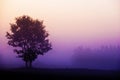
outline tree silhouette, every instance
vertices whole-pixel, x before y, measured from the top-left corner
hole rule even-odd
[[[45,26],[43,25],[43,21],[35,20],[34,21],[31,17],[25,15],[15,18],[16,22],[11,24],[10,23],[11,29],[10,28],[11,32],[7,32],[6,36],[7,38],[8,39],[9,39],[8,43],[10,46],[17,47],[14,50],[15,53],[17,53],[19,58],[22,58],[23,61],[25,61],[26,65],[27,68],[31,68],[32,67],[32,63],[38,56],[39,55],[44,55],[44,53],[45,53],[52,49],[51,47],[51,43],[50,43],[48,38],[49,34],[48,33],[45,29]]]

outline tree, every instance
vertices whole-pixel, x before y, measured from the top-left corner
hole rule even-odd
[[[43,21],[35,20],[34,21],[31,17],[24,15],[16,18],[14,19],[16,20],[15,23],[10,24],[11,28],[11,30],[10,28],[11,32],[7,32],[6,35],[6,36],[8,40],[8,44],[11,46],[16,47],[14,50],[15,53],[17,53],[19,58],[22,58],[23,61],[25,61],[26,65],[27,68],[31,68],[32,67],[32,63],[38,56],[39,55],[44,55],[44,53],[45,53],[52,49],[51,47],[52,47],[50,42],[49,41],[48,37],[49,35],[47,31],[45,30],[45,26],[43,25]]]

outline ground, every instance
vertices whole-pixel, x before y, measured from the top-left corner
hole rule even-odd
[[[104,80],[102,79],[108,80],[106,79],[110,80],[108,79],[116,80],[119,76],[120,71],[104,70],[97,70],[81,69],[66,69],[68,68],[64,69],[44,69],[34,68],[30,69],[22,68],[17,68],[15,69],[2,69],[0,70],[0,74],[1,78],[6,79],[4,78],[19,79],[28,79],[33,80],[37,79],[35,80],[44,79],[62,79],[60,80],[65,79],[72,79],[74,80],[82,78],[83,79],[97,79],[95,80],[100,79]]]

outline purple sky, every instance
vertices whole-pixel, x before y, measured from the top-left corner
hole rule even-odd
[[[24,64],[21,59],[16,58],[17,55],[12,51],[12,47],[8,46],[7,43],[7,39],[5,38],[5,34],[8,30],[9,32],[10,27],[9,23],[13,23],[15,17],[20,16],[24,14],[28,15],[35,19],[38,18],[36,19],[44,20],[44,24],[46,25],[46,29],[50,34],[50,42],[51,40],[53,46],[53,50],[52,50],[45,55],[43,56],[39,56],[39,59],[38,59],[33,63],[35,67],[48,67],[52,68],[65,67],[80,67],[91,68],[112,69],[116,69],[118,66],[118,57],[120,54],[120,52],[107,54],[109,53],[103,53],[105,54],[99,53],[100,54],[95,53],[94,56],[90,56],[92,55],[87,53],[81,55],[82,56],[80,60],[81,64],[80,65],[74,64],[73,60],[72,60],[75,53],[75,51],[74,50],[80,46],[84,46],[86,48],[90,48],[95,49],[99,48],[103,45],[110,45],[115,46],[120,45],[120,16],[119,18],[120,12],[120,4],[119,0],[58,0],[35,0],[37,1],[31,0],[1,0],[0,3],[0,39],[1,43],[0,48],[0,54],[5,67],[19,67],[24,65]],[[105,59],[106,57],[106,62],[104,62],[103,58]],[[97,58],[95,57],[99,57],[99,60],[96,60]],[[97,62],[94,62],[94,61],[98,61],[98,65]]]

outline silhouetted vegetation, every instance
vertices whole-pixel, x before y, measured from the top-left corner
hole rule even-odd
[[[73,65],[77,64],[75,65],[80,65],[80,66],[84,65],[85,68],[85,66],[91,68],[89,67],[93,68],[93,66],[98,67],[102,69],[103,68],[108,69],[114,67],[118,69],[119,69],[119,66],[120,62],[119,64],[120,60],[119,62],[120,58],[119,60],[120,52],[120,46],[101,46],[103,47],[93,49],[89,48],[79,47],[76,49],[74,54],[72,58],[73,59],[73,63],[76,63]]]
[[[6,36],[7,38],[8,39],[9,39],[8,43],[10,46],[17,47],[14,49],[14,53],[15,52],[17,53],[19,58],[22,58],[23,62],[24,60],[26,64],[26,67],[32,67],[32,63],[38,56],[39,55],[44,55],[44,53],[45,53],[52,49],[51,47],[51,43],[50,43],[48,38],[49,34],[48,33],[45,29],[45,25],[44,27],[43,22],[44,21],[34,20],[30,17],[25,15],[23,16],[18,17],[14,20],[16,20],[16,22],[11,24],[10,23],[11,29],[10,28],[11,32],[7,32]]]

